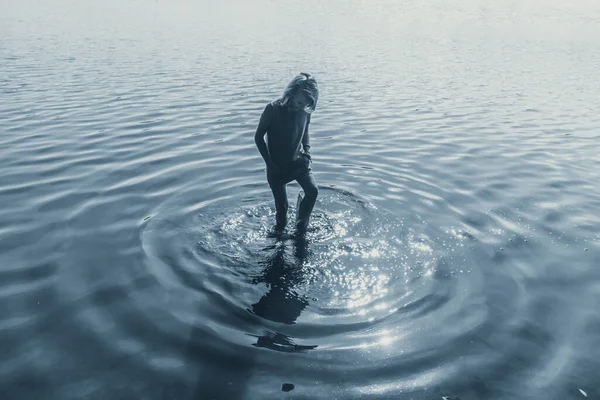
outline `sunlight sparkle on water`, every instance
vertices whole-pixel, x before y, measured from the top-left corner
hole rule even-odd
[[[399,339],[398,335],[394,335],[389,329],[384,329],[374,333],[371,338],[374,340],[368,342],[364,342],[357,346],[358,348],[363,349],[371,349],[381,347],[386,347],[397,341]]]
[[[381,331],[380,338],[377,343],[380,345],[389,345],[395,341],[395,337],[391,335],[390,331],[386,329],[386,330]]]

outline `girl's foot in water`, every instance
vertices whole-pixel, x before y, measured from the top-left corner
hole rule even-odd
[[[291,235],[285,231],[285,227],[281,227],[277,225],[276,225],[270,229],[267,233],[267,237],[272,238],[274,238],[278,240],[286,240],[292,238],[292,235]]]
[[[276,237],[280,236],[284,233],[285,229],[285,227],[282,227],[278,225],[276,225],[274,226],[268,230],[267,235],[269,237]]]

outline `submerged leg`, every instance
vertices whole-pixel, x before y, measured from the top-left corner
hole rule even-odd
[[[296,225],[298,232],[302,234],[306,232],[310,220],[310,216],[315,205],[318,194],[318,187],[312,173],[309,171],[301,176],[297,180],[304,192],[304,197],[299,196],[299,201],[296,219]]]
[[[276,213],[276,222],[275,231],[282,231],[285,227],[287,223],[288,200],[287,195],[286,184],[278,186],[271,186],[275,203]]]

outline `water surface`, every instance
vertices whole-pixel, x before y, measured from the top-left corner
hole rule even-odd
[[[0,37],[0,392],[5,399],[443,399],[591,399],[600,397],[600,269],[600,116],[600,5],[595,1],[456,0],[421,3],[402,1],[184,1],[0,1]],[[266,234],[274,221],[274,208],[253,134],[265,104],[278,96],[289,79],[300,71],[311,71],[319,81],[322,95],[311,125],[313,168],[321,189],[307,241],[277,240]],[[289,188],[292,209],[300,187],[293,183]]]

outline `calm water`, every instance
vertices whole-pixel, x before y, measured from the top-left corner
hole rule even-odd
[[[600,399],[600,18],[600,3],[593,1],[474,0],[400,1],[138,1],[0,0],[0,395],[1,399],[478,399]],[[264,104],[278,96],[289,79],[300,71],[312,71],[320,83],[321,99],[311,124],[315,175],[321,189],[307,243],[274,240],[266,235],[274,219],[274,208],[253,134]],[[288,190],[293,207],[299,188],[293,183]]]

